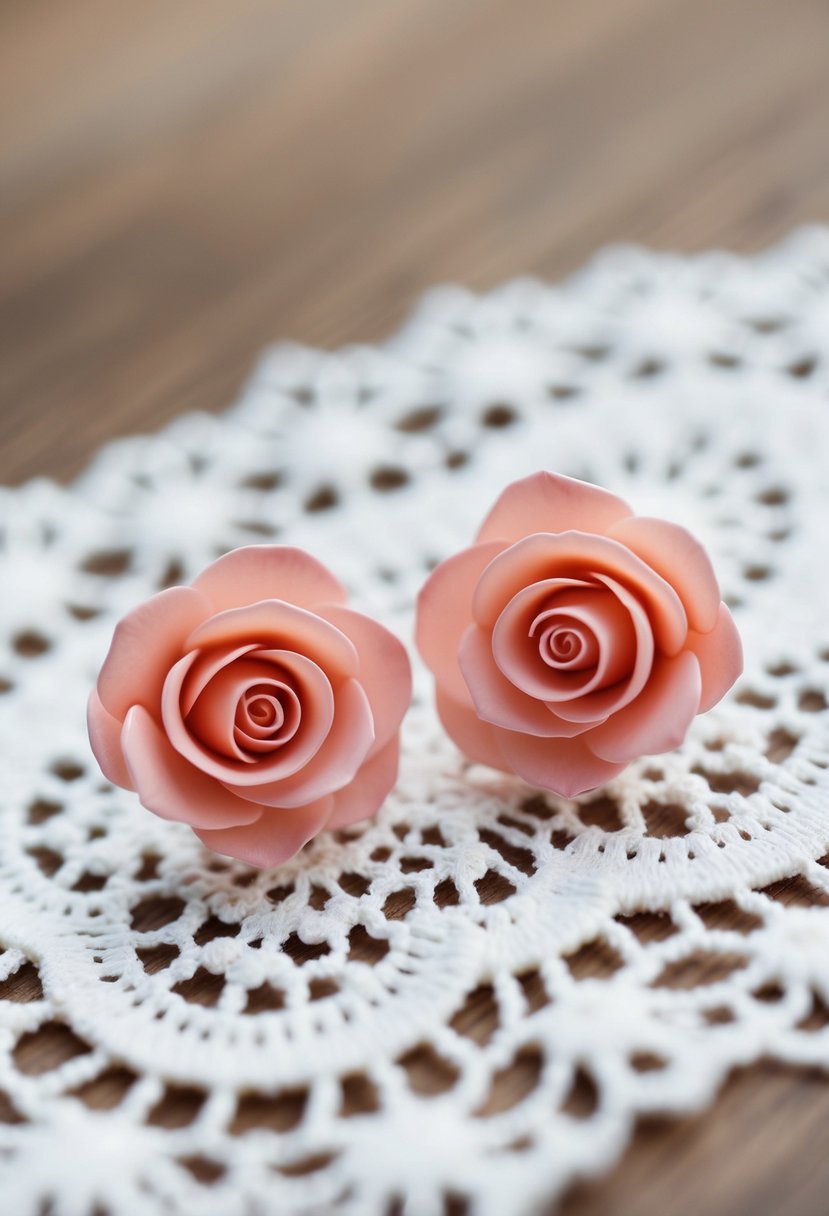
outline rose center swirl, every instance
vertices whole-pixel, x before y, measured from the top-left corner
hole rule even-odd
[[[270,654],[259,651],[239,657],[231,654],[227,663],[221,667],[221,655],[209,655],[203,664],[209,676],[198,691],[184,718],[186,729],[195,746],[219,758],[248,765],[264,761],[268,755],[282,748],[297,736],[306,717],[302,706],[307,697],[306,683],[285,665],[274,661]],[[203,678],[196,665],[196,678]]]
[[[550,610],[537,616],[530,629],[529,636],[537,640],[539,656],[548,667],[565,671],[576,671],[596,666],[599,656],[599,643],[594,633],[584,622],[555,610]]]
[[[277,680],[269,680],[249,687],[243,691],[237,702],[234,718],[234,739],[243,750],[262,751],[285,745],[297,732],[302,716],[301,704],[298,695],[287,683]]]
[[[259,725],[269,727],[279,726],[284,719],[284,711],[279,703],[275,698],[265,697],[257,697],[247,701],[245,708],[250,718]]]
[[[494,658],[503,673],[521,692],[549,704],[575,700],[626,679],[635,667],[638,643],[630,612],[613,591],[595,582],[572,580],[558,587],[542,581],[519,592],[501,613],[493,635]]]

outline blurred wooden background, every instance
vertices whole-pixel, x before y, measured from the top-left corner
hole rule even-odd
[[[150,0],[128,7],[101,0],[4,0],[0,16],[0,481],[14,483],[42,472],[65,480],[77,472],[102,441],[125,432],[153,429],[179,411],[228,405],[258,350],[279,336],[327,346],[379,338],[393,329],[424,287],[450,278],[481,288],[523,272],[560,277],[607,241],[632,240],[683,250],[719,245],[747,251],[763,247],[800,222],[829,218],[829,2],[818,0]],[[791,1214],[821,1216],[829,1209],[829,1082],[764,1064],[733,1078],[711,1114],[676,1124],[650,1121],[611,1178],[572,1192],[566,1216]]]

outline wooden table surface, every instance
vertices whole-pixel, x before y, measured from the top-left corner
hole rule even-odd
[[[155,428],[181,410],[227,406],[260,348],[278,336],[329,347],[392,332],[424,287],[448,279],[483,288],[523,272],[558,278],[608,241],[629,240],[686,251],[712,246],[760,249],[798,223],[829,218],[829,4],[824,0],[150,0],[130,7],[101,0],[7,0],[0,13],[0,481],[14,484],[39,473],[68,480],[110,436]],[[690,1121],[650,1121],[608,1179],[575,1189],[563,1204],[566,1216],[739,1216],[823,1216],[829,1209],[829,1081],[764,1063],[733,1077],[711,1112]]]

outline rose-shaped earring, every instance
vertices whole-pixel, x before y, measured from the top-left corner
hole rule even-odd
[[[570,798],[605,783],[638,756],[669,751],[680,744],[693,717],[715,705],[743,670],[740,640],[704,549],[684,528],[658,519],[634,516],[628,505],[607,490],[543,471],[506,487],[483,524],[474,545],[439,564],[423,587],[418,600],[417,644],[436,680],[438,713],[448,734],[470,759],[519,775],[531,784]]]
[[[91,746],[104,774],[112,783],[137,792],[142,805],[163,818],[187,822],[209,848],[263,868],[287,859],[322,829],[342,827],[376,813],[397,778],[400,724],[411,697],[410,663],[402,644],[380,624],[344,606],[346,590],[326,568],[302,550],[285,546],[252,546],[230,552],[207,568],[192,584],[163,591],[127,615],[117,627],[87,709]]]

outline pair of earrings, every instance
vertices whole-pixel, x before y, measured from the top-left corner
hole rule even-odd
[[[346,590],[324,566],[302,550],[285,546],[255,546],[231,551],[210,566],[191,584],[162,591],[120,621],[88,705],[90,743],[107,780],[137,793],[143,806],[163,818],[187,822],[210,849],[264,868],[286,860],[323,828],[340,828],[376,813],[398,777],[399,729],[411,697],[411,666],[402,643],[380,624],[346,606]],[[533,786],[571,797],[607,782],[636,757],[678,747],[693,717],[718,702],[743,670],[739,637],[704,549],[685,529],[663,520],[635,516],[625,502],[602,488],[542,471],[506,487],[489,513],[473,545],[446,560],[432,572],[418,596],[416,635],[418,649],[435,677],[438,714],[450,737],[470,759],[518,775]]]

